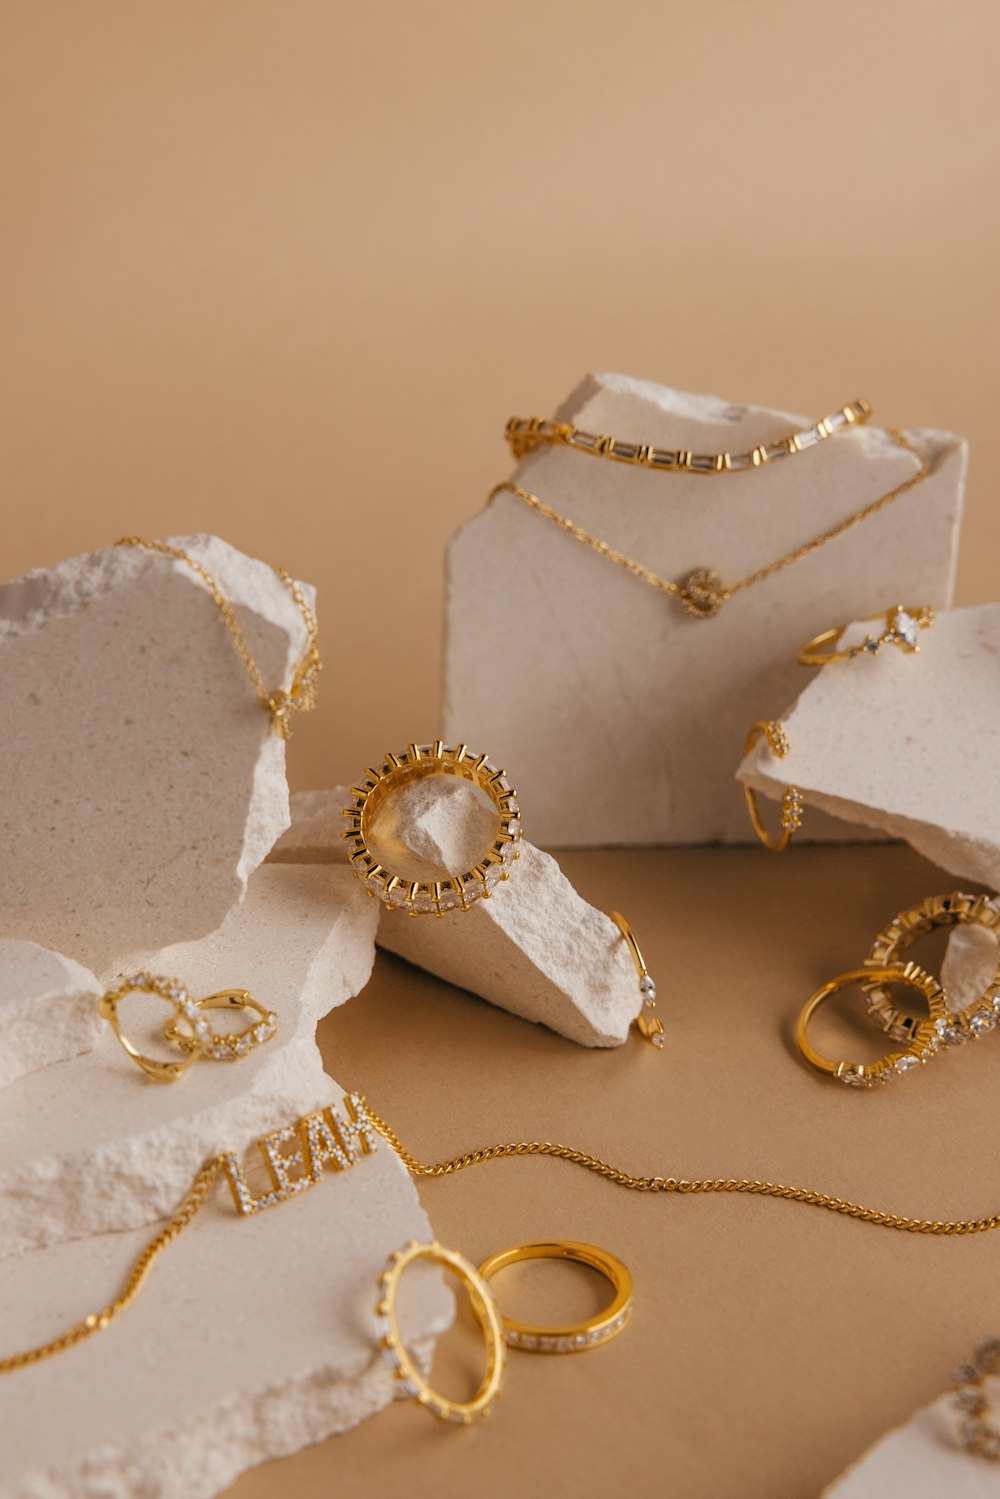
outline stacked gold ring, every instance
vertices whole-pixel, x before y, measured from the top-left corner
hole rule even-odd
[[[584,1264],[602,1274],[613,1286],[615,1294],[609,1306],[595,1317],[570,1324],[555,1326],[539,1326],[499,1315],[507,1345],[522,1351],[549,1353],[573,1353],[586,1351],[610,1341],[623,1330],[633,1311],[633,1282],[631,1274],[623,1263],[607,1251],[586,1243],[566,1241],[543,1241],[519,1245],[494,1254],[480,1265],[479,1274],[486,1283],[501,1270],[513,1263],[534,1258],[561,1258]]]

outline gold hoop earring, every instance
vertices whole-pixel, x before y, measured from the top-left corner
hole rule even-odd
[[[760,816],[756,791],[746,784],[743,789],[752,826],[761,844],[771,852],[780,853],[787,848],[795,832],[801,827],[803,806],[802,793],[794,786],[788,787],[783,794],[780,819],[781,833],[776,839],[767,831]],[[780,722],[759,720],[752,725],[744,746],[744,756],[750,753],[760,738],[764,735],[772,754],[782,760],[790,753],[790,745],[786,731]]]
[[[141,973],[128,979],[121,979],[118,984],[104,993],[99,1002],[99,1012],[109,1023],[121,1047],[135,1064],[152,1080],[159,1083],[173,1083],[200,1058],[211,1037],[210,1027],[200,1014],[194,1000],[177,980]],[[117,1006],[132,993],[147,993],[161,998],[173,1006],[176,1014],[182,1015],[191,1022],[193,1039],[189,1055],[182,1062],[163,1061],[141,1054],[122,1030]]]
[[[253,1010],[260,1018],[257,1023],[242,1032],[232,1033],[219,1033],[210,1028],[208,1037],[200,1040],[195,1030],[196,1021],[184,1010],[164,1023],[164,1038],[188,1053],[199,1049],[203,1058],[219,1061],[233,1061],[245,1055],[256,1046],[263,1044],[277,1032],[278,1016],[252,997],[247,990],[235,989],[218,992],[193,1002],[196,1011],[223,1009]],[[190,1028],[187,1033],[181,1028],[185,1024]]]
[[[621,931],[637,971],[639,982],[639,992],[642,998],[643,1008],[635,1018],[635,1023],[641,1034],[655,1047],[662,1050],[665,1044],[664,1026],[655,1014],[646,1015],[645,1010],[654,1011],[656,1003],[656,985],[646,965],[631,925],[621,912],[611,911],[611,918]]]

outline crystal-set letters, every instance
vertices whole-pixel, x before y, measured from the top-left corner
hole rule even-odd
[[[364,1154],[373,1153],[377,1147],[377,1133],[359,1094],[351,1094],[344,1098],[344,1112],[330,1106],[300,1118],[295,1123],[273,1131],[256,1142],[273,1185],[273,1189],[254,1198],[235,1153],[224,1153],[222,1161],[238,1212],[247,1215],[274,1206],[320,1181],[329,1162],[338,1170],[347,1170]]]

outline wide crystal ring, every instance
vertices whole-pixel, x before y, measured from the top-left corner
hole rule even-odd
[[[425,1243],[412,1241],[389,1258],[378,1281],[378,1299],[375,1310],[376,1326],[383,1357],[393,1377],[407,1393],[440,1420],[467,1426],[475,1416],[486,1416],[499,1393],[505,1364],[505,1344],[498,1311],[484,1279],[471,1263],[458,1253],[445,1248],[436,1241]],[[397,1315],[397,1296],[400,1278],[408,1266],[421,1258],[451,1271],[466,1286],[474,1313],[486,1340],[487,1364],[479,1388],[471,1400],[463,1402],[452,1400],[432,1388],[403,1342]]]
[[[877,655],[885,646],[893,645],[905,653],[911,654],[919,652],[919,632],[931,627],[935,619],[935,611],[928,606],[913,608],[898,604],[879,614],[868,617],[862,623],[882,622],[882,631],[868,634],[862,642],[850,647],[841,647],[840,643],[849,627],[845,625],[821,632],[798,651],[797,660],[805,666],[824,666],[834,662],[853,659],[862,655]]]
[[[486,754],[474,755],[464,743],[452,748],[439,740],[427,745],[410,744],[403,754],[388,754],[380,764],[370,768],[351,790],[351,799],[344,811],[349,857],[357,878],[391,910],[401,910],[413,916],[429,914],[443,916],[454,910],[468,910],[477,900],[490,898],[499,884],[507,879],[518,857],[522,834],[517,797],[504,771],[491,762]],[[389,795],[404,785],[433,775],[446,775],[470,781],[488,796],[497,812],[497,826],[493,840],[480,861],[463,871],[435,881],[408,880],[387,869],[369,849],[370,828],[376,810]]]
[[[990,1033],[1000,1021],[1000,898],[955,892],[948,895],[930,897],[897,915],[876,939],[866,965],[873,969],[894,963],[920,936],[937,928],[958,925],[976,926],[991,932],[998,942],[997,965],[993,977],[983,992],[961,1011],[950,1012],[936,1021],[936,1031],[942,1045],[955,1046]],[[914,1032],[919,1023],[893,1006],[882,985],[875,980],[862,984],[871,1018],[893,1039],[906,1041]]]
[[[538,1258],[559,1258],[578,1262],[596,1270],[609,1281],[614,1289],[614,1298],[605,1310],[590,1319],[561,1326],[538,1326],[499,1315],[508,1346],[523,1351],[547,1353],[573,1353],[586,1351],[609,1342],[623,1330],[631,1316],[633,1308],[633,1279],[627,1267],[609,1252],[589,1244],[568,1240],[527,1243],[498,1252],[479,1266],[479,1275],[487,1282],[502,1269],[516,1262]]]
[[[799,1017],[796,1029],[796,1041],[805,1059],[816,1069],[853,1087],[871,1087],[875,1082],[883,1083],[926,1062],[939,1048],[938,1022],[947,1017],[949,1013],[943,990],[931,976],[912,962],[904,965],[885,965],[874,969],[865,967],[843,973],[826,984],[808,1000]],[[905,985],[918,993],[927,1005],[930,1017],[917,1023],[904,1051],[891,1053],[871,1064],[839,1062],[828,1059],[814,1049],[808,1039],[808,1026],[816,1010],[839,991],[867,982]]]
[[[167,1020],[164,1027],[165,1038],[187,1052],[198,1051],[205,1058],[218,1061],[234,1061],[273,1037],[277,1029],[278,1017],[242,988],[217,992],[196,1001],[188,1000],[174,1017]],[[238,1032],[218,1032],[206,1021],[202,1012],[221,1009],[245,1011],[249,1009],[258,1015],[257,1022]]]

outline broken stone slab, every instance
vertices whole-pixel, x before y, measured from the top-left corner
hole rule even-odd
[[[960,1430],[962,1423],[953,1392],[918,1410],[907,1422],[887,1432],[823,1491],[822,1499],[882,1499],[891,1494],[905,1495],[909,1499],[993,1499],[996,1493],[995,1469],[991,1463],[972,1455],[962,1446]]]
[[[224,989],[244,988],[279,1016],[276,1036],[232,1063],[201,1060],[171,1085],[154,1084],[127,1058],[106,1022],[99,1046],[89,1053],[19,1079],[3,1092],[4,1124],[0,1144],[0,1257],[68,1239],[146,1224],[171,1212],[204,1159],[231,1147],[231,1141],[263,1134],[286,1116],[300,1117],[327,1100],[329,1085],[314,1037],[319,1018],[363,989],[373,966],[377,910],[346,868],[266,865],[251,877],[245,902],[210,937],[165,948],[147,965],[148,971],[179,979],[196,999]],[[180,1054],[163,1043],[162,1028],[172,1011],[161,999],[133,994],[118,1009],[123,1028],[142,1052],[176,1059]],[[228,1028],[240,1030],[252,1023],[236,1012]],[[211,1015],[219,1030],[228,1024],[221,1011]]]
[[[452,984],[478,995],[518,1016],[541,1024],[582,1045],[608,1047],[622,1044],[641,1005],[636,971],[617,925],[581,898],[552,857],[522,839],[520,856],[509,877],[491,898],[441,918],[390,911],[372,898],[381,913],[377,943]],[[427,879],[474,864],[495,836],[496,816],[468,785],[443,776],[401,787],[379,807],[374,836],[386,867],[409,879]],[[274,860],[347,860],[342,811],[349,797],[346,788],[293,795],[292,826],[273,851]]]
[[[806,807],[799,839],[808,839],[813,808],[903,841],[948,872],[996,890],[1000,887],[1000,799],[993,790],[1000,756],[1000,604],[990,604],[941,613],[932,628],[921,634],[919,655],[906,654],[894,647],[815,669],[799,668],[800,696],[781,716],[791,749],[784,759],[775,759],[762,739],[741,764],[737,777],[766,797],[779,798],[790,784],[802,790]],[[857,623],[844,637],[845,646],[860,642],[872,627]]]
[[[97,1001],[102,991],[94,975],[74,961],[31,942],[0,938],[0,1089],[29,1073],[93,1049],[100,1040],[103,1024],[97,1012]]]
[[[51,1499],[55,1495],[143,1496],[147,1499],[208,1499],[248,1468],[344,1431],[390,1403],[398,1392],[377,1347],[374,1317],[377,1278],[390,1254],[409,1240],[434,1237],[411,1180],[392,1150],[381,1144],[346,1171],[327,1171],[317,1185],[266,1211],[239,1218],[224,1184],[156,1263],[137,1300],[104,1331],[71,1350],[0,1378],[0,1496],[4,1499]],[[22,1255],[5,1263],[0,1292],[1,1355],[50,1340],[117,1295],[128,1268],[151,1236],[149,1227],[82,1239]],[[408,1345],[426,1366],[434,1337],[449,1325],[452,1301],[439,1275],[419,1264],[409,1271],[400,1307]],[[233,1132],[225,1138],[240,1150],[250,1138]],[[269,1130],[291,1121],[279,1112],[267,1120]],[[327,1078],[326,1087],[338,1104],[343,1090]]]
[[[867,615],[898,599],[945,609],[952,600],[966,461],[966,443],[944,432],[920,431],[908,434],[933,465],[930,476],[895,502],[816,551],[725,602],[714,618],[693,618],[672,598],[599,555],[505,492],[452,535],[447,560],[444,734],[490,750],[511,772],[537,843],[544,847],[753,841],[740,790],[731,781],[750,723],[777,716],[800,688],[795,650],[824,627]],[[694,568],[715,568],[729,586],[841,522],[915,472],[916,461],[873,423],[835,435],[802,453],[746,472],[710,475],[656,472],[552,446],[538,448],[516,467],[511,479],[559,513],[668,581],[681,582]],[[809,425],[809,418],[685,393],[620,375],[600,374],[585,378],[556,414],[588,431],[695,452],[746,451]],[[813,837],[843,838],[844,825],[813,818]]]
[[[288,823],[285,745],[262,708],[221,614],[200,577],[178,560],[131,547],[110,547],[33,572],[0,588],[0,936],[23,938],[62,952],[102,976],[110,963],[130,954],[140,960],[169,942],[195,939],[217,928],[245,892],[248,879]],[[304,621],[288,589],[271,568],[209,535],[171,538],[213,574],[231,605],[268,689],[287,688],[307,643]]]

